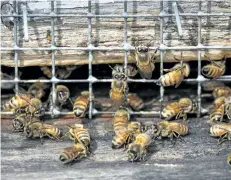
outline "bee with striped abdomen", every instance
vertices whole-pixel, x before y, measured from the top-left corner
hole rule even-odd
[[[132,108],[133,109],[137,111],[138,111],[144,108],[144,103],[142,99],[135,93],[128,93],[128,103]]]
[[[171,142],[174,138],[181,138],[179,139],[183,140],[181,136],[184,136],[188,134],[189,132],[188,126],[185,125],[185,124],[177,122],[171,122],[165,120],[161,121],[156,125],[153,125],[154,134],[155,138],[161,137],[159,138],[165,137],[170,138]]]
[[[80,96],[78,96],[74,102],[73,109],[73,111],[75,116],[81,118],[85,117],[86,111],[88,110],[90,98],[90,94],[89,91],[82,91]],[[92,94],[92,99],[94,99],[94,97]]]
[[[219,144],[223,143],[223,142],[228,140],[229,142],[231,139],[231,125],[230,123],[218,122],[217,123],[211,126],[210,129],[210,136],[214,137],[218,137],[219,138],[218,143]]]
[[[213,93],[213,97],[215,98],[223,96],[226,97],[231,96],[231,88],[224,86],[226,87],[219,87],[214,89],[212,95]]]
[[[87,129],[81,124],[75,124],[69,127],[69,131],[66,133],[69,134],[69,138],[75,142],[73,143],[79,143],[83,144],[85,148],[87,153],[90,153],[90,135]]]
[[[75,161],[79,160],[87,156],[87,154],[86,154],[84,145],[80,143],[77,143],[70,147],[65,148],[60,154],[59,159],[63,164],[67,164],[72,162]]]
[[[197,108],[197,104],[193,102],[190,98],[180,98],[180,100],[178,101],[181,107],[181,108],[186,115],[188,114],[186,113],[190,113],[195,112],[196,108]]]
[[[209,78],[211,78],[215,79],[223,75],[224,75],[226,68],[225,64],[226,62],[226,55],[223,59],[225,60],[219,61],[214,61],[210,60],[210,58],[206,56],[205,56],[210,62],[210,64],[206,65],[202,68],[202,71],[201,71],[203,75]]]
[[[27,138],[34,138],[41,137],[39,138],[48,137],[52,139],[59,140],[61,140],[60,139],[62,135],[61,131],[56,127],[52,125],[48,124],[42,123],[38,120],[34,120],[27,123],[26,124],[24,128],[24,132]]]
[[[230,167],[231,165],[231,153],[229,153],[227,157],[227,163]]]
[[[148,146],[152,143],[153,133],[151,129],[149,129],[144,133],[140,133],[136,136],[134,141],[128,145],[127,151],[128,161],[134,162],[135,161],[144,160],[147,154],[147,150]]]
[[[113,78],[111,85],[111,89],[109,95],[110,93],[110,97],[113,101],[117,101],[121,102],[125,101],[125,94],[127,94],[128,90],[128,85],[126,81],[122,80],[122,81],[114,79]]]

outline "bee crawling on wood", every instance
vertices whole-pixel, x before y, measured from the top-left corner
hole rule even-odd
[[[177,64],[172,68],[168,69],[164,69],[165,72],[167,72],[166,74],[162,75],[159,79],[157,83],[157,85],[161,85],[165,87],[172,86],[176,85],[175,86],[176,89],[179,85],[180,85],[184,78],[184,77],[188,77],[190,73],[190,67],[188,63],[183,63],[183,60],[180,61],[182,62]],[[181,55],[182,57],[182,52]],[[176,57],[175,59],[177,60]]]
[[[48,137],[55,140],[60,140],[60,139],[62,135],[61,131],[56,127],[52,125],[48,124],[42,123],[38,120],[34,120],[27,123],[24,128],[24,132],[27,138],[36,138],[38,137],[42,139],[44,137]]]
[[[133,162],[136,161],[144,160],[147,154],[147,150],[148,146],[152,143],[153,133],[154,132],[150,129],[144,133],[140,133],[136,136],[134,141],[128,145],[128,147],[126,151],[127,152],[128,160],[129,161]]]
[[[231,139],[231,125],[230,123],[218,122],[215,124],[213,124],[210,128],[210,136],[215,137],[219,137],[218,144],[219,145],[228,140],[229,142]]]
[[[224,56],[224,60],[220,61],[212,61],[209,57],[205,56],[210,62],[210,64],[206,65],[202,68],[202,71],[201,71],[203,75],[209,78],[213,78],[214,79],[218,78],[223,75],[224,75],[226,68],[225,64],[226,62],[226,56]]]
[[[154,137],[157,138],[163,138],[165,137],[170,138],[171,141],[175,138],[179,139],[183,141],[182,136],[184,136],[188,134],[189,133],[189,129],[188,126],[182,123],[176,122],[171,122],[164,120],[163,120],[158,123],[156,124],[158,125],[153,125],[152,128],[154,132]]]
[[[85,157],[87,157],[87,153],[84,145],[80,143],[77,143],[73,145],[73,146],[65,148],[60,154],[59,159],[63,164],[67,164],[72,162],[75,161],[79,160]]]
[[[90,135],[88,131],[88,129],[84,128],[85,127],[81,124],[75,124],[69,127],[69,131],[65,134],[65,136],[69,135],[69,138],[75,142],[73,143],[79,143],[81,144],[85,147],[85,151],[90,154]]]
[[[168,104],[162,111],[162,116],[168,120],[172,119],[174,116],[176,119],[183,118],[183,120],[187,120],[187,113],[191,113],[196,111],[197,106],[191,99],[187,98],[180,98],[179,101],[176,101]]]

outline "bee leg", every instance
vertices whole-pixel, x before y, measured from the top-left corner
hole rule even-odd
[[[220,145],[224,142],[228,140],[228,133],[223,134],[221,137],[220,137],[218,141],[218,145]]]
[[[41,131],[39,135],[40,139],[40,143],[43,144],[44,142],[43,137],[44,135]]]

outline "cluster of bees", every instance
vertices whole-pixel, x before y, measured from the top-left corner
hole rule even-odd
[[[139,122],[130,121],[129,109],[131,108],[136,111],[143,109],[145,105],[142,99],[136,93],[129,93],[127,79],[134,76],[139,72],[142,78],[150,79],[155,68],[155,54],[158,49],[151,55],[147,46],[139,46],[135,52],[136,67],[128,65],[126,69],[122,66],[118,65],[111,67],[113,79],[111,83],[111,88],[109,95],[112,101],[121,103],[113,118],[114,136],[112,140],[112,148],[125,148],[128,160],[130,162],[144,160],[147,154],[148,147],[156,140],[168,137],[171,141],[176,139],[183,140],[182,137],[189,133],[189,129],[187,125],[187,114],[194,113],[197,107],[196,103],[186,97],[170,103],[165,106],[161,113],[164,119],[152,125],[146,125]],[[22,132],[29,138],[42,137],[47,136],[52,139],[59,140],[66,136],[74,141],[74,145],[64,149],[59,158],[63,163],[69,163],[73,161],[81,159],[90,155],[90,136],[88,130],[81,124],[75,124],[69,127],[68,132],[63,134],[60,129],[52,125],[41,122],[40,118],[44,113],[45,108],[42,105],[41,99],[44,95],[44,91],[47,87],[39,82],[35,82],[26,92],[18,94],[11,98],[3,107],[4,110],[13,112],[17,115],[13,120],[13,127],[15,131]],[[231,124],[222,121],[225,115],[231,120],[231,101],[229,97],[231,96],[231,90],[227,86],[219,89],[214,90],[213,94],[215,98],[214,104],[210,112],[210,122],[214,123],[210,129],[211,136],[215,137],[219,137],[219,144],[227,140],[231,140]],[[84,118],[88,109],[90,98],[94,101],[94,95],[86,91],[81,92],[74,102],[71,101],[69,89],[63,85],[57,85],[55,89],[55,103],[53,100],[52,92],[50,93],[47,104],[46,109],[50,111],[54,109],[61,111],[62,107],[69,101],[73,104],[73,114],[79,118]],[[157,85],[161,85],[165,87],[172,86],[178,87],[185,77],[188,77],[190,73],[190,67],[188,63],[183,63],[183,59],[170,69],[164,69],[165,74],[161,76],[157,82]],[[221,76],[225,73],[225,60],[219,61],[212,61],[208,58],[211,63],[202,67],[202,74],[207,77],[215,79]],[[56,72],[56,76],[60,78],[67,78],[75,68],[71,66],[67,66],[61,70]],[[40,68],[48,78],[52,77],[51,69],[46,67]],[[169,121],[175,118],[177,120],[183,119],[183,121]],[[231,164],[231,159],[229,155],[228,163]]]

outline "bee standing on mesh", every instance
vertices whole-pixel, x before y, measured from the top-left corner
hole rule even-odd
[[[88,131],[88,129],[84,128],[85,127],[81,124],[75,124],[69,127],[69,131],[65,134],[70,136],[68,137],[75,142],[73,143],[82,143],[80,144],[84,145],[85,149],[87,153],[90,153],[90,135]]]
[[[89,100],[90,96],[90,92],[88,91],[82,91],[80,96],[78,96],[74,102],[73,108],[73,112],[76,117],[80,118],[84,118],[86,114],[87,109],[88,110],[90,99]],[[92,94],[92,99],[94,99],[94,97]]]
[[[144,160],[147,155],[147,149],[152,142],[153,134],[152,130],[150,129],[145,132],[146,133],[141,133],[136,136],[134,141],[128,145],[127,151],[128,161],[135,162],[133,161],[137,161]]]
[[[217,123],[212,125],[210,128],[210,135],[211,137],[215,137],[219,138],[218,142],[218,146],[219,145],[226,141],[230,141],[231,139],[231,125],[230,123],[218,122]]]
[[[136,64],[138,68],[140,75],[143,79],[150,79],[152,78],[152,74],[155,68],[155,55],[157,51],[160,48],[156,48],[156,49],[153,54],[150,54],[149,50],[149,46],[136,46],[135,49],[135,56]]]
[[[152,130],[153,128],[154,133],[154,137],[156,138],[160,138],[165,137],[170,138],[171,141],[175,138],[179,139],[183,141],[182,137],[180,136],[184,136],[188,134],[189,133],[189,129],[187,125],[182,123],[176,122],[171,122],[164,120],[156,124],[158,125],[153,125]]]
[[[189,76],[190,72],[190,67],[188,63],[183,63],[183,60],[180,61],[182,62],[177,64],[172,68],[168,69],[164,69],[165,73],[166,71],[167,73],[161,76],[158,80],[156,84],[164,86],[165,87],[172,86],[176,85],[175,86],[176,89],[181,83],[184,79],[184,78]],[[181,52],[181,56],[182,58],[182,54]],[[178,61],[175,57],[174,58]]]
[[[209,62],[210,60],[210,64],[206,65],[202,68],[202,71],[201,71],[203,75],[209,78],[213,78],[214,79],[218,78],[223,75],[224,75],[226,68],[225,64],[226,62],[226,55],[223,59],[225,60],[219,61],[212,61],[209,57],[205,56],[208,60]]]
[[[85,147],[84,145],[80,143],[77,143],[75,144],[70,147],[65,148],[60,154],[59,159],[63,164],[67,164],[73,162],[73,161],[77,161],[87,156],[87,151],[86,153]]]

